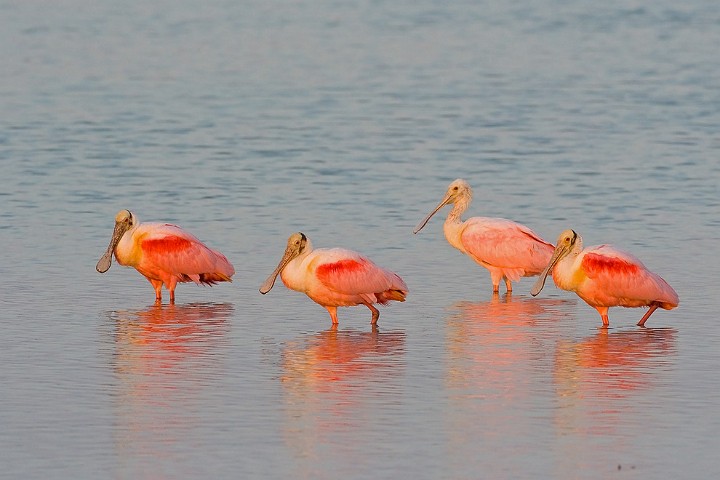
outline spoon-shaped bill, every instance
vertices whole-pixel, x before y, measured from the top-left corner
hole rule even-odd
[[[532,296],[537,296],[541,291],[544,287],[547,275],[548,275],[551,267],[552,266],[548,265],[534,284],[530,292]]]
[[[116,222],[112,236],[108,247],[106,251],[102,256],[96,265],[96,270],[100,273],[104,273],[111,267],[113,251],[128,228],[127,224],[123,222]]]
[[[107,251],[109,252],[105,252],[96,265],[96,270],[100,273],[105,273],[111,267],[112,261],[112,251]]]
[[[273,287],[277,277],[280,272],[277,268],[265,281],[261,286],[259,290],[261,294],[265,294],[269,292]]]
[[[433,215],[434,215],[443,207],[448,203],[449,197],[446,196],[422,221],[418,223],[418,225],[414,228],[413,233],[416,234],[426,225]]]
[[[544,287],[546,278],[552,270],[556,263],[563,257],[567,255],[568,251],[564,246],[558,245],[555,250],[548,264],[540,275],[536,282],[534,284],[530,292],[532,296],[537,296]]]
[[[273,287],[277,277],[282,271],[285,267],[294,257],[292,253],[288,247],[285,252],[283,256],[278,265],[269,277],[264,281],[259,290],[261,294],[265,294],[269,292]]]

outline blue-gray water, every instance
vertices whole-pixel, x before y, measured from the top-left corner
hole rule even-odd
[[[289,1],[142,1],[84,2],[0,2],[0,248],[0,476],[11,478],[405,478],[428,479],[513,478],[714,478],[720,476],[720,403],[717,254],[720,237],[720,4],[714,1],[599,2]],[[533,278],[520,281],[512,297],[492,298],[489,274],[448,245],[442,234],[443,211],[417,236],[411,228],[439,202],[449,181],[467,178],[476,194],[468,215],[503,216],[525,223],[551,242],[566,227],[580,232],[588,245],[610,242],[634,253],[678,290],[681,307],[653,314],[644,330],[635,326],[642,310],[611,308],[609,331],[601,331],[599,315],[575,296],[549,285],[537,299],[528,295]],[[280,284],[265,297],[257,289],[279,260],[288,235],[301,229],[318,246],[353,248],[402,275],[410,287],[409,300],[382,309],[378,331],[371,330],[367,308],[340,309],[340,327],[333,332],[326,310]],[[154,306],[152,288],[136,271],[115,265],[103,276],[93,269],[109,240],[116,211],[130,208],[141,220],[176,222],[228,256],[237,268],[234,282],[209,288],[180,284],[177,305]]]

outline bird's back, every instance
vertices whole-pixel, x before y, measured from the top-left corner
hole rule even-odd
[[[651,271],[634,255],[609,245],[599,245],[586,248],[582,253],[581,263],[583,274],[594,284],[595,295],[599,297],[612,297],[625,306],[642,306],[654,302],[660,303],[662,307],[667,309],[676,307],[679,302],[677,294],[674,290],[663,278]]]
[[[195,236],[175,225],[169,224],[141,224],[134,236],[137,240],[142,251],[143,261],[169,272],[188,275],[195,281],[210,283],[229,280],[235,272],[234,267],[223,254],[206,246]],[[192,278],[200,275],[198,279]]]
[[[528,227],[513,221],[501,218],[479,217],[474,217],[467,220],[461,235],[462,241],[466,251],[478,261],[493,266],[503,268],[522,268],[527,274],[538,275],[548,263],[554,250],[553,245],[545,241]]]
[[[407,287],[404,281],[395,273],[379,266],[367,258],[354,251],[338,248],[331,249],[318,249],[309,254],[313,257],[308,259],[310,268],[314,270],[316,278],[325,286],[344,293],[377,293],[389,290],[395,290],[407,292]]]

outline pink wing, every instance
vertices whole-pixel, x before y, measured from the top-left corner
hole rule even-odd
[[[218,274],[230,277],[235,273],[234,268],[224,255],[219,252],[210,249],[194,236],[177,226],[169,224],[148,224],[141,227],[147,227],[147,232],[143,234],[140,244],[143,254],[143,262],[153,266],[161,270],[178,275],[186,275],[195,282],[202,281],[207,282],[218,281],[222,279]]]
[[[396,274],[378,266],[368,259],[353,251],[341,249],[314,250],[320,254],[315,261],[315,275],[322,284],[331,289],[344,294],[351,295],[378,293],[390,290],[399,290],[407,293],[407,287],[404,281]]]
[[[662,302],[670,306],[677,306],[678,302],[677,294],[664,279],[647,269],[640,260],[631,254],[614,248],[609,245],[600,245],[587,248],[582,260],[582,269],[588,278],[592,280],[597,290],[602,291],[604,295],[623,300],[629,304],[636,303],[644,306],[650,302]]]
[[[509,220],[498,218],[474,217],[465,221],[466,225],[461,235],[461,240],[465,248],[476,260],[499,268],[521,268],[538,272],[542,271],[549,261],[554,249],[553,245],[546,242],[528,227]]]

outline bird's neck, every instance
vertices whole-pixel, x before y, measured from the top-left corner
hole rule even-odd
[[[583,279],[584,275],[582,271],[575,266],[580,252],[578,251],[574,251],[559,261],[558,261],[553,270],[553,280],[557,287],[569,291],[575,291]]]
[[[462,223],[461,216],[468,208],[472,199],[469,195],[462,195],[454,201],[453,206],[446,220],[446,223],[452,222],[453,223]]]
[[[282,281],[287,288],[301,292],[306,292],[306,287],[307,275],[306,260],[310,252],[306,251],[289,262],[283,269],[280,275]]]
[[[134,227],[125,232],[115,248],[114,253],[119,264],[125,266],[134,266],[139,263],[141,257],[140,242],[138,238],[135,238],[135,234],[138,230],[136,225]]]
[[[469,206],[469,199],[463,198],[455,202],[453,207],[445,221],[443,228],[444,233],[447,240],[452,246],[464,253],[466,252],[462,243],[461,238],[463,227],[463,223],[461,216]]]

